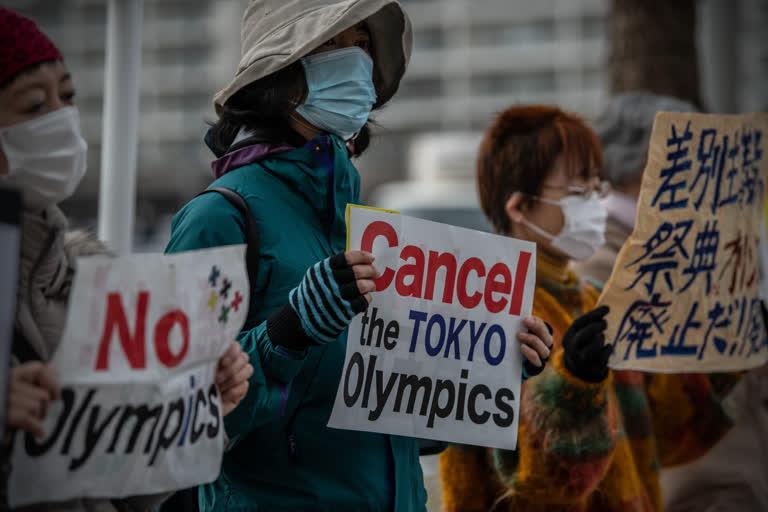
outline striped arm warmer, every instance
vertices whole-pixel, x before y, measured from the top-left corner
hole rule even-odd
[[[352,267],[347,264],[345,254],[339,253],[317,263],[309,269],[298,286],[290,292],[289,303],[267,320],[268,333],[272,341],[289,349],[302,350],[311,345],[328,343],[336,339],[349,324],[354,316],[367,308],[368,302],[359,291]]]

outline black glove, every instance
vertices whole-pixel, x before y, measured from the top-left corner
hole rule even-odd
[[[576,377],[589,382],[596,383],[600,382],[607,377],[608,373],[607,363],[613,349],[612,345],[606,345],[604,331],[608,327],[604,318],[609,311],[608,305],[603,305],[577,318],[568,329],[563,337],[562,344],[564,351],[564,363],[567,369]]]
[[[310,268],[298,286],[290,292],[289,303],[267,319],[267,330],[272,342],[291,349],[301,350],[311,345],[328,343],[336,339],[349,324],[355,315],[367,309],[369,303],[359,290],[352,267],[347,263],[345,254],[342,252],[317,263]]]

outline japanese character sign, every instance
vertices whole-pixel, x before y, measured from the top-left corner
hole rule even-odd
[[[639,201],[635,229],[619,254],[600,301],[611,306],[605,338],[615,347],[609,365],[614,368],[666,372],[706,372],[741,370],[761,365],[768,360],[768,341],[758,298],[763,207],[768,175],[768,156],[765,152],[768,133],[768,114],[726,115],[658,113],[655,120]]]

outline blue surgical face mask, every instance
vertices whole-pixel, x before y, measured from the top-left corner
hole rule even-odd
[[[304,67],[308,91],[307,97],[304,103],[296,108],[296,112],[317,128],[336,135],[345,140],[349,139],[364,126],[376,101],[376,94],[373,82],[373,61],[360,47],[349,47],[304,57],[301,61]]]

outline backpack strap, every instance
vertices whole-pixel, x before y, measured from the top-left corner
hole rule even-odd
[[[255,220],[247,203],[241,195],[232,189],[224,187],[211,187],[199,193],[197,196],[213,192],[221,194],[226,199],[240,212],[244,220],[244,227],[245,241],[247,245],[246,260],[248,275],[251,286],[255,286],[259,256],[259,235]],[[309,379],[300,394],[301,398],[288,416],[284,431],[287,437],[291,458],[295,461],[298,456],[297,439],[293,427],[298,413],[304,399],[315,379],[321,363],[327,350],[326,345],[314,365]],[[299,393],[295,388],[293,392]],[[166,510],[161,508],[162,512]]]
[[[238,210],[242,217],[244,222],[244,229],[245,243],[247,244],[246,255],[246,263],[249,282],[251,289],[255,286],[257,274],[260,248],[259,235],[257,226],[251,210],[246,201],[239,193],[232,189],[225,187],[211,187],[199,193],[197,196],[213,192],[220,194],[233,206]],[[251,312],[249,307],[248,318]]]

